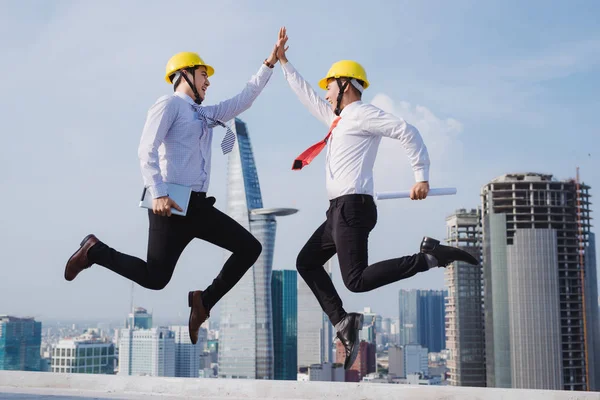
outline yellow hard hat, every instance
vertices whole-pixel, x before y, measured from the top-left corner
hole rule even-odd
[[[171,75],[180,70],[185,68],[197,66],[202,66],[206,67],[207,75],[210,76],[214,74],[214,68],[206,64],[198,54],[194,52],[180,52],[171,57],[167,63],[165,79],[169,84],[173,83],[170,78]]]
[[[319,82],[319,87],[327,91],[327,83],[328,79],[333,78],[354,78],[364,82],[363,86],[365,89],[369,86],[369,82],[367,79],[367,75],[365,69],[358,63],[354,61],[348,60],[342,60],[333,64],[329,70],[325,78],[321,79]]]

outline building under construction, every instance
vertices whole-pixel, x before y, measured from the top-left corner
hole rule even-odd
[[[579,179],[559,181],[547,174],[523,173],[504,175],[494,179],[482,188],[482,215],[485,321],[487,385],[495,387],[578,390],[600,390],[600,333],[597,302],[598,297],[594,235],[590,231],[591,226],[589,186],[579,183]]]

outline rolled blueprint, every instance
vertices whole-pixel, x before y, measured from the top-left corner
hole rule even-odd
[[[375,192],[375,200],[393,199],[404,198],[410,198],[410,190],[404,190],[406,191],[388,192]],[[434,196],[453,195],[457,193],[457,188],[430,188],[427,196]]]

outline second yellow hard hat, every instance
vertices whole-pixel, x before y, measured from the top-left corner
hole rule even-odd
[[[328,79],[333,78],[354,78],[364,82],[363,88],[364,86],[365,90],[369,85],[369,83],[365,69],[358,62],[350,60],[342,60],[333,64],[324,78],[319,81],[319,87],[325,90],[327,89],[327,83]]]

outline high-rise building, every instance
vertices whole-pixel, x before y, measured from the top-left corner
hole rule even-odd
[[[274,379],[279,380],[297,380],[297,310],[298,306],[297,289],[297,272],[294,270],[275,270],[272,275],[273,326],[274,352]]]
[[[147,312],[147,310],[141,307],[136,307],[128,316],[125,327],[129,329],[139,328],[140,329],[152,329],[152,314]]]
[[[449,381],[452,386],[486,387],[485,346],[482,285],[482,269],[481,265],[474,266],[468,263],[457,261],[446,267],[445,275],[448,292],[446,307],[446,347],[449,352],[447,363],[450,377]],[[460,209],[446,219],[447,229],[447,244],[461,249],[468,252],[478,260],[481,260],[481,244],[480,213],[475,209],[468,211],[464,209]]]
[[[58,344],[52,347],[51,371],[57,373],[74,373],[97,374],[115,374],[115,347],[113,343],[105,338],[101,338],[92,329],[79,337],[60,340]]]
[[[237,136],[237,144],[229,155],[228,166],[227,214],[252,233],[261,242],[263,250],[257,261],[233,288],[221,301],[219,360],[219,376],[223,378],[254,379],[274,379],[273,335],[271,292],[271,276],[275,242],[276,216],[284,216],[296,213],[296,209],[284,208],[264,209],[258,176],[248,131],[245,123],[236,118],[232,127]],[[226,251],[225,258],[230,257],[230,252]]]
[[[32,318],[21,318],[5,315],[0,315],[0,370],[40,371],[41,365],[41,359],[40,355],[41,341],[41,322],[36,321]]]
[[[298,281],[298,367],[307,367],[314,364],[335,363],[332,352],[333,348],[333,327],[328,317],[323,311],[315,296],[303,279],[299,276]],[[331,261],[328,261],[324,267],[331,278]]]
[[[120,331],[119,354],[119,375],[141,375],[171,377],[175,377],[175,334],[166,327],[147,329],[124,329]]]
[[[175,363],[175,377],[186,377],[195,378],[199,377],[201,355],[203,354],[203,350],[207,342],[207,330],[201,327],[198,333],[198,340],[196,344],[192,344],[189,334],[189,330],[188,326],[172,326],[168,328],[174,333]]]
[[[481,188],[482,205],[485,324],[487,379],[488,386],[539,389],[597,390],[600,382],[599,354],[598,309],[592,305],[598,294],[597,283],[594,236],[590,231],[590,216],[589,187],[574,180],[556,181],[551,175],[535,173],[505,174],[493,180]]]
[[[445,348],[445,298],[448,292],[440,290],[420,290],[418,294],[418,300],[419,302],[417,311],[418,317],[418,343],[427,348],[429,352],[439,352]]]
[[[419,343],[418,326],[418,316],[417,312],[418,304],[418,290],[409,290],[401,289],[399,292],[399,330],[398,334],[399,338],[399,345],[403,346],[407,344]]]
[[[419,344],[427,348],[432,352],[438,352],[445,347],[445,331],[444,298],[448,292],[436,290],[408,290],[400,289],[399,297],[400,345],[415,344]]]

